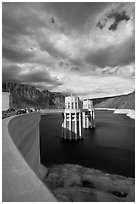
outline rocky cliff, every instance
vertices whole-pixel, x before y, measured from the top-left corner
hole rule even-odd
[[[131,93],[130,94],[118,96],[110,97],[95,99],[93,99],[94,106],[97,108],[109,108],[124,109],[135,109],[135,91]]]
[[[12,83],[7,83],[3,82],[2,85],[2,91],[5,92],[10,92],[12,96],[11,99],[10,106],[16,108],[34,107],[43,108],[56,108],[56,109],[60,108],[64,108],[64,106],[65,96],[62,94],[58,92],[51,92],[47,90],[41,91],[32,86],[24,84]]]

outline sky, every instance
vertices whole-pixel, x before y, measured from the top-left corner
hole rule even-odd
[[[135,89],[135,12],[135,3],[121,2],[114,3],[88,2],[40,2],[42,3],[34,2],[7,2],[2,2],[2,82],[12,82],[28,84],[33,86],[40,90],[46,90],[73,94],[78,96],[82,99],[117,95],[124,94],[131,92]]]

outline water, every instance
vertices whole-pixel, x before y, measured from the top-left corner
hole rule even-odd
[[[41,154],[41,161],[45,166],[49,166],[53,164],[64,164],[66,163],[83,165],[84,166],[101,170],[105,172],[117,174],[129,177],[135,177],[135,121],[129,118],[125,115],[114,114],[110,111],[95,111],[96,119],[96,130],[89,129],[84,131],[85,139],[77,141],[66,141],[61,138],[61,134],[62,114],[50,114],[42,117],[40,124]]]

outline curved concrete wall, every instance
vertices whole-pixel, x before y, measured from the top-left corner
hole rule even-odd
[[[2,192],[3,200],[8,202],[15,201],[21,202],[25,201],[30,202],[46,202],[50,201],[55,202],[56,200],[43,183],[41,179],[43,178],[46,173],[45,167],[41,165],[40,160],[39,136],[39,130],[40,112],[35,112],[33,113],[10,117],[3,120],[2,149]]]
[[[41,116],[39,112],[34,112],[30,114],[19,115],[15,117],[9,122],[8,127],[9,133],[13,141],[19,150],[22,155],[25,159],[29,165],[38,176],[42,178],[44,177],[46,173],[46,169],[40,164],[40,153],[39,134],[39,124],[41,117]]]

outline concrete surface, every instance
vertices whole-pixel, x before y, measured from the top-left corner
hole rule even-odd
[[[40,111],[42,115],[52,113],[64,113],[65,109],[41,109]]]
[[[57,202],[54,196],[44,184],[41,179],[46,173],[46,169],[40,164],[39,145],[39,132],[38,130],[40,118],[40,112],[36,112],[34,113],[21,115],[17,116],[13,116],[2,120],[2,126],[2,183],[2,201],[5,202]]]
[[[8,92],[2,92],[2,110],[6,110],[9,109],[9,105],[10,93]]]

